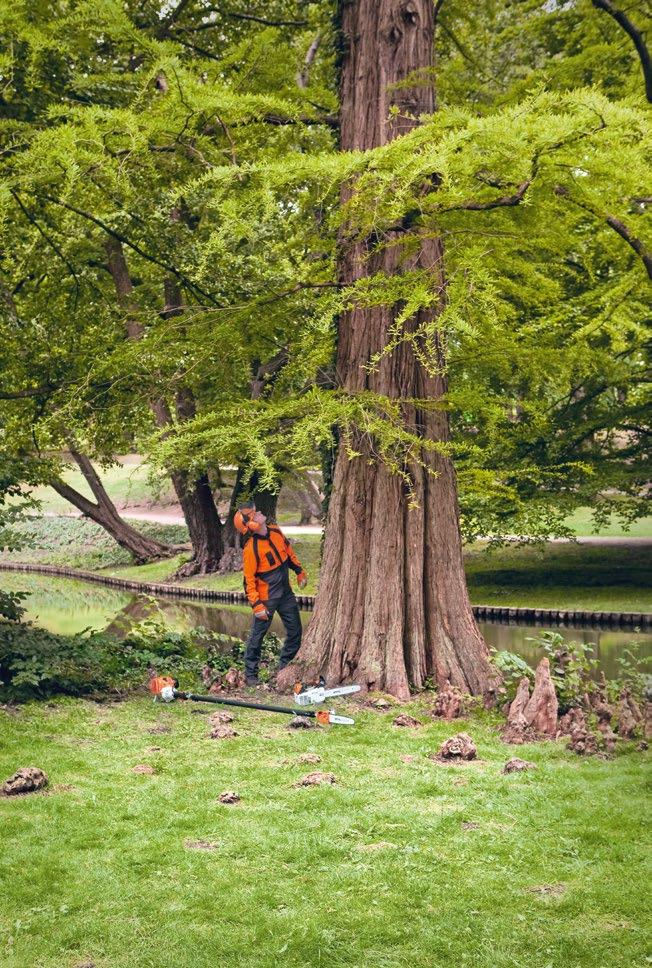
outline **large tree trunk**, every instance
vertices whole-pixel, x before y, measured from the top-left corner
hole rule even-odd
[[[174,469],[170,476],[187,525],[193,550],[193,556],[177,573],[177,577],[188,577],[195,574],[204,574],[216,571],[223,553],[222,528],[207,474],[193,480],[184,469]],[[118,240],[111,238],[106,243],[109,270],[112,276],[120,304],[127,312],[126,325],[128,337],[134,340],[141,340],[145,329],[137,319],[133,304],[133,287],[122,245]],[[192,393],[184,387],[177,391],[175,406],[178,418],[183,421],[195,416],[195,403]],[[179,289],[174,280],[165,280],[166,305],[163,314],[170,316],[182,314],[183,310]],[[160,430],[172,425],[172,416],[165,398],[152,399],[150,404],[156,425]]]
[[[418,505],[412,508],[403,480],[373,457],[373,443],[362,435],[353,443],[363,456],[350,460],[342,446],[337,455],[316,609],[299,656],[299,677],[323,674],[331,681],[355,680],[366,688],[385,690],[404,700],[430,677],[441,685],[447,680],[464,691],[479,695],[490,690],[493,678],[487,650],[474,620],[465,581],[459,526],[455,472],[449,458],[424,451],[425,468],[416,463],[410,469]],[[347,150],[374,148],[413,128],[421,114],[433,112],[433,0],[340,0],[342,42],[341,85],[341,148]],[[418,361],[409,341],[403,342],[371,372],[364,365],[387,344],[397,307],[373,307],[348,310],[339,319],[336,370],[340,385],[352,393],[368,390],[394,398],[440,398],[447,390],[445,377],[430,375]],[[389,276],[417,267],[431,270],[444,300],[443,250],[438,239],[422,239],[418,252],[402,260],[398,232],[374,253],[366,243],[341,245],[338,274],[343,285],[382,271]],[[444,443],[450,438],[447,413],[402,406],[405,424],[426,439]],[[419,87],[394,87],[417,71]],[[440,343],[434,363],[441,373],[444,346]],[[410,326],[417,327],[429,318],[421,312]],[[441,305],[430,313],[430,319],[441,311]],[[296,678],[296,664],[287,680]],[[342,202],[351,190],[344,188]]]
[[[155,559],[172,555],[177,549],[145,536],[122,519],[106,491],[89,457],[72,448],[69,452],[78,465],[96,500],[96,504],[58,478],[50,482],[53,489],[85,515],[105,529],[118,544],[129,552],[137,563],[145,563]]]

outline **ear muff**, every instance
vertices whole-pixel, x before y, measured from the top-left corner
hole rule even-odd
[[[243,535],[247,534],[249,529],[247,519],[249,515],[245,516],[241,510],[237,510],[234,516],[234,525],[236,529],[239,533]]]
[[[257,533],[261,530],[262,525],[252,520],[253,515],[255,512],[255,507],[237,510],[234,516],[234,525],[239,532],[243,535],[251,533]]]

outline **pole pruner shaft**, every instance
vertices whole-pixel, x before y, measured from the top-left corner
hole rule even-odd
[[[156,701],[171,702],[178,699],[259,710],[309,718],[315,718],[320,724],[331,724],[354,725],[354,720],[348,717],[340,716],[329,710],[312,710],[261,703],[238,699],[228,699],[216,696],[206,695],[201,695],[179,690],[176,686],[176,681],[170,677],[161,676],[151,679],[149,687]]]

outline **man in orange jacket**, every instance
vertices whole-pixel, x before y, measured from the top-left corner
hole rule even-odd
[[[263,638],[268,630],[275,612],[281,616],[286,632],[286,638],[279,659],[278,672],[296,656],[301,644],[302,629],[297,602],[290,585],[289,574],[290,569],[296,573],[299,587],[304,588],[307,582],[307,576],[291,545],[276,524],[268,523],[266,516],[256,509],[253,502],[241,505],[234,517],[235,528],[245,537],[243,555],[244,588],[253,610],[254,617],[245,652],[245,670],[247,686],[259,685],[258,672]]]

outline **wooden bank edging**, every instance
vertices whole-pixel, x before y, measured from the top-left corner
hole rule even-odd
[[[483,605],[474,605],[473,612],[477,620],[502,623],[584,627],[589,626],[634,629],[652,629],[652,613],[577,611]],[[14,562],[0,562],[0,570],[38,573],[78,579],[124,590],[139,593],[247,606],[248,602],[244,592],[230,592],[190,587],[177,584],[145,582],[55,566]],[[310,610],[314,607],[315,597],[308,595],[297,595],[297,602],[302,609]]]

